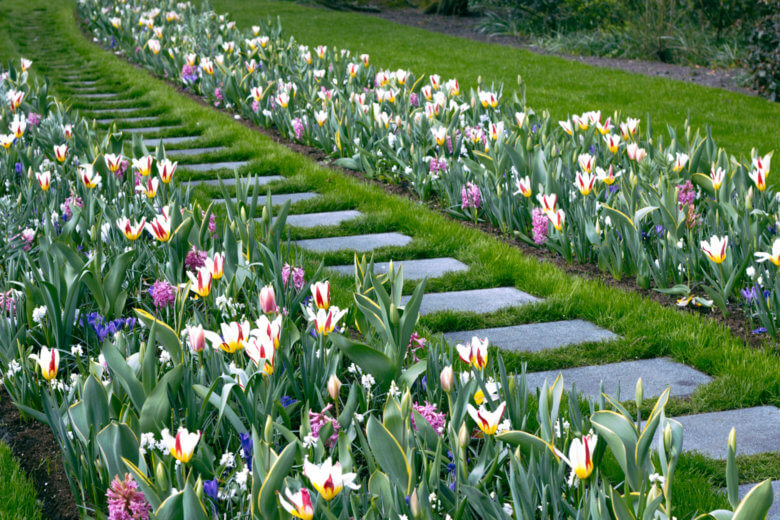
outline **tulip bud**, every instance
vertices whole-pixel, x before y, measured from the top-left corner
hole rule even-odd
[[[414,489],[410,498],[409,503],[411,513],[414,518],[419,518],[421,514],[421,511],[418,494],[417,493],[417,489]]]
[[[190,327],[188,330],[189,341],[189,345],[192,351],[196,353],[202,352],[205,348],[206,345],[205,340],[205,333],[202,325],[199,325],[195,327]]]
[[[458,442],[461,449],[465,449],[468,446],[470,437],[469,431],[464,421],[461,426],[459,430],[458,437]]]
[[[270,445],[273,439],[273,432],[274,430],[273,425],[273,421],[270,414],[266,416],[266,422],[264,428],[264,441]]]
[[[407,389],[401,399],[401,409],[402,417],[410,417],[412,413],[412,399],[410,391]]]
[[[400,316],[397,308],[394,303],[391,303],[390,308],[390,323],[394,325],[398,325],[400,321]]]
[[[668,422],[664,428],[663,433],[664,447],[667,453],[671,451],[672,443],[672,431],[671,426]]]
[[[734,427],[732,427],[728,439],[728,445],[731,450],[735,453],[736,453],[737,448],[736,431]]]
[[[199,477],[195,485],[195,493],[198,498],[202,501],[204,497],[203,498],[204,485],[202,480],[203,479]]]
[[[159,461],[155,469],[156,483],[160,489],[167,489],[169,485],[168,484],[168,480],[164,465]]]
[[[440,383],[443,391],[447,393],[451,392],[453,387],[454,379],[454,374],[452,366],[448,365],[442,369],[440,376]]]
[[[240,212],[241,221],[245,222],[246,220],[246,211],[244,207],[241,207]]]
[[[327,383],[327,388],[329,395],[333,401],[338,401],[340,391],[342,384],[336,374],[332,374]]]
[[[639,378],[636,384],[635,393],[635,402],[638,408],[640,408],[643,401],[643,385],[642,380],[643,379]]]
[[[269,285],[262,288],[260,294],[259,298],[262,311],[267,314],[276,313],[277,307],[275,300],[275,294],[273,285]]]
[[[268,214],[267,207],[265,206],[263,206],[262,213],[262,220],[264,223],[268,223],[270,220],[270,218]]]

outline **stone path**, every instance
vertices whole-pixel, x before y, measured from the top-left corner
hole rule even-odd
[[[127,98],[127,92],[109,90],[93,72],[79,74],[62,74],[71,99],[90,106],[83,111],[96,118],[98,124],[107,126],[115,123],[122,132],[141,135],[143,144],[152,151],[162,144],[170,158],[180,161],[176,179],[185,186],[216,194],[220,184],[216,172],[221,172],[222,184],[231,191],[236,187],[236,172],[261,186],[278,183],[281,187],[287,178],[279,175],[256,176],[248,166],[249,161],[229,158],[229,144],[212,142],[198,133],[168,137],[153,137],[174,130],[185,130],[179,123],[165,123],[160,115],[147,115],[163,108],[142,97]],[[567,386],[573,385],[586,396],[597,399],[602,388],[611,395],[620,393],[621,399],[633,399],[635,383],[641,376],[646,397],[658,396],[668,386],[674,396],[682,397],[692,395],[698,387],[712,381],[708,375],[669,358],[655,358],[528,373],[526,377],[530,387],[537,388],[562,373]],[[780,409],[773,406],[758,407],[678,417],[685,431],[685,450],[699,450],[709,457],[724,458],[729,428],[737,426],[739,455],[777,451],[780,447]],[[442,335],[450,343],[466,342],[475,336],[489,339],[492,346],[529,355],[552,350],[619,340],[614,333],[582,319],[573,319],[542,323],[520,323],[502,327],[449,331]],[[397,266],[403,265],[405,278],[410,280],[467,275],[471,267],[457,258],[447,257],[418,259],[408,258],[405,248],[416,238],[393,230],[383,233],[353,234],[346,233],[342,236],[326,236],[297,240],[294,244],[311,254],[350,251],[368,253],[379,250]],[[432,292],[424,295],[420,314],[427,315],[444,312],[488,314],[515,307],[541,303],[541,299],[513,287],[491,287],[479,289]],[[357,209],[316,211],[317,192],[308,191],[296,193],[274,193],[271,204],[277,206],[286,202],[315,201],[312,213],[295,213],[301,206],[293,207],[286,223],[292,228],[333,228],[364,217]],[[352,276],[354,265],[334,265],[327,267],[333,274]],[[376,272],[388,272],[389,261],[379,261],[374,264]],[[780,520],[779,503],[768,519]],[[212,199],[215,204],[223,204],[224,200],[218,195]],[[257,203],[264,204],[266,199],[263,193]],[[63,64],[62,72],[68,70],[68,64]]]

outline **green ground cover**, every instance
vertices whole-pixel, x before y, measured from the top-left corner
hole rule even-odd
[[[37,520],[41,519],[40,509],[36,501],[36,492],[30,479],[21,469],[11,450],[7,444],[0,442],[0,518],[19,520]]]
[[[336,227],[291,232],[290,239],[398,230],[415,238],[409,246],[376,251],[375,260],[452,256],[471,266],[469,272],[450,275],[428,282],[428,292],[512,285],[546,300],[536,305],[491,314],[449,313],[423,318],[420,332],[426,335],[453,330],[575,318],[584,318],[623,336],[618,342],[567,347],[550,352],[527,354],[503,353],[509,369],[519,370],[524,362],[531,371],[666,355],[712,375],[714,382],[701,388],[689,399],[675,399],[668,410],[675,414],[728,409],[764,404],[780,405],[780,362],[774,352],[747,347],[724,327],[711,319],[665,307],[637,295],[568,274],[552,265],[524,256],[519,250],[484,233],[467,227],[411,200],[386,193],[381,187],[322,167],[238,123],[229,115],[203,106],[177,92],[169,84],[131,66],[86,40],[73,21],[72,3],[15,0],[6,7],[8,15],[0,23],[3,59],[22,55],[36,60],[37,71],[51,78],[54,91],[66,97],[74,93],[60,81],[63,73],[86,70],[85,77],[99,79],[104,88],[121,91],[128,107],[139,107],[138,115],[160,115],[160,122],[178,122],[183,126],[164,135],[200,134],[199,146],[227,146],[219,160],[250,159],[247,170],[259,175],[284,175],[287,181],[270,185],[273,192],[319,191],[324,197],[295,205],[293,210],[318,211],[358,208],[365,216]],[[766,121],[780,114],[776,106],[759,99],[694,86],[595,69],[529,53],[426,33],[359,15],[313,10],[288,3],[219,1],[215,8],[229,10],[248,25],[259,15],[279,14],[288,32],[310,44],[324,43],[372,53],[372,60],[392,68],[405,67],[458,77],[464,87],[473,83],[480,72],[490,71],[509,83],[517,72],[515,63],[528,64],[523,74],[529,85],[529,103],[538,109],[547,107],[563,116],[570,112],[598,108],[641,114],[650,110],[654,120],[680,124],[688,110],[695,114],[694,124],[713,122],[719,143],[746,151],[752,143],[764,149],[772,146],[772,137],[755,129],[767,128]],[[686,454],[677,489],[680,504],[688,504],[689,511],[711,509],[724,501],[705,483],[718,484],[723,474],[722,464]],[[743,479],[780,478],[780,461],[776,455],[740,458]],[[305,253],[305,266],[310,274],[321,260],[329,266],[353,261],[347,252],[320,255]],[[353,282],[350,277],[332,277],[337,306],[348,304]],[[32,36],[19,29],[19,20],[31,20],[49,29]],[[111,101],[94,101],[73,105],[81,111],[119,106]],[[220,191],[216,188],[197,188],[197,198],[205,203]],[[555,68],[568,70],[556,79]],[[179,181],[188,176],[177,173]],[[448,59],[454,54],[464,59]]]
[[[392,70],[399,68],[409,69],[418,74],[440,74],[442,79],[456,77],[464,89],[475,87],[478,76],[487,82],[503,82],[506,89],[515,89],[518,73],[527,85],[527,104],[536,111],[549,110],[554,117],[565,118],[571,114],[600,109],[607,114],[619,109],[623,114],[649,120],[659,129],[668,124],[680,129],[687,117],[695,128],[710,125],[715,142],[735,154],[748,153],[753,146],[767,153],[780,145],[780,105],[764,99],[672,80],[657,78],[610,69],[594,67],[552,56],[539,55],[520,49],[444,35],[401,25],[375,17],[357,13],[333,11],[286,2],[263,0],[214,0],[209,3],[219,12],[230,12],[239,25],[246,28],[261,19],[280,17],[286,34],[293,35],[301,43],[313,46],[322,44],[370,54],[373,64]]]

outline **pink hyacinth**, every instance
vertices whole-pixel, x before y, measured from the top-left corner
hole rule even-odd
[[[150,505],[142,492],[138,490],[138,486],[131,474],[125,474],[124,480],[120,480],[118,474],[113,480],[110,487],[106,492],[108,507],[108,516],[109,520],[148,520],[151,509]]]
[[[324,415],[334,406],[332,404],[328,404],[320,413],[316,413],[309,410],[309,417],[312,433],[317,438],[322,427],[329,423],[331,423],[333,427],[333,433],[326,442],[327,446],[332,448],[338,439],[338,434],[340,427],[340,425],[336,419]]]
[[[27,124],[32,127],[38,126],[41,120],[41,118],[39,114],[32,112],[30,112],[27,117]]]
[[[462,203],[461,208],[465,210],[469,208],[479,209],[481,205],[481,193],[479,187],[474,184],[469,182],[462,189],[461,195],[462,197]]]
[[[292,122],[293,127],[295,134],[295,138],[299,140],[301,139],[304,129],[304,125],[301,119],[302,118],[296,117]]]
[[[430,404],[426,401],[424,405],[416,403],[413,404],[413,408],[425,419],[438,435],[442,435],[445,430],[446,421],[444,413],[438,412],[435,405]],[[414,420],[414,415],[412,415],[412,423],[415,430],[417,430]]]
[[[193,273],[197,273],[198,269],[206,265],[206,261],[208,257],[208,253],[204,251],[197,250],[194,245],[191,249],[186,255],[185,258],[185,267]]]
[[[680,208],[683,208],[693,203],[696,197],[696,192],[694,187],[690,180],[689,180],[682,184],[677,185],[678,191],[678,203]]]
[[[10,290],[6,292],[0,292],[0,312],[4,312],[10,314],[15,314],[16,310],[16,303],[13,290]]]
[[[548,219],[544,211],[540,208],[534,208],[532,212],[532,230],[534,243],[538,245],[544,244],[547,240],[548,228]]]

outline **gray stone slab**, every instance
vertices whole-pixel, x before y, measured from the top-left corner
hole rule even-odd
[[[300,248],[318,252],[326,252],[348,250],[359,252],[368,252],[383,247],[398,247],[403,246],[412,241],[412,237],[394,232],[378,233],[301,240],[295,242]]]
[[[220,186],[220,179],[195,179],[180,183],[184,186],[190,186],[194,187],[203,185],[204,186]],[[256,184],[262,186],[278,180],[283,180],[285,177],[276,175],[277,176],[262,176],[251,179],[252,185]],[[229,177],[222,179],[222,183],[226,186],[236,186],[236,177]],[[243,181],[250,182],[250,178],[240,179]]]
[[[771,482],[774,496],[774,500],[765,520],[780,520],[780,480],[776,480]],[[757,483],[752,484],[739,485],[739,497],[741,501],[744,497]],[[738,440],[738,450],[739,448],[739,438]]]
[[[469,290],[424,294],[419,313],[424,314],[446,311],[486,313],[493,312],[505,308],[537,302],[541,300],[513,287],[501,287],[497,288]],[[405,304],[411,296],[406,296],[402,300]]]
[[[188,148],[182,149],[166,150],[167,156],[192,156],[204,154],[208,154],[221,151],[226,147],[219,146],[215,146],[211,147]]]
[[[122,114],[139,111],[145,109],[143,108],[130,107],[132,108],[119,108],[97,109],[84,110],[82,111],[97,115],[106,114]]]
[[[602,380],[605,393],[612,396],[619,396],[620,400],[633,399],[637,380],[642,377],[645,398],[655,397],[661,394],[667,387],[671,388],[672,396],[680,397],[692,394],[698,386],[710,382],[711,378],[705,374],[685,365],[666,358],[657,358],[653,359],[638,360],[558,370],[528,373],[526,377],[530,388],[534,389],[542,386],[546,380],[551,384],[559,374],[562,374],[567,389],[575,385],[577,390],[591,398],[599,398]]]
[[[403,271],[404,279],[417,280],[424,278],[436,278],[450,272],[468,271],[468,266],[453,258],[446,257],[440,258],[394,261],[393,265],[396,271],[403,265]],[[331,266],[327,268],[336,271],[342,274],[351,275],[354,273],[354,264],[349,265]],[[377,273],[388,273],[390,262],[376,262],[373,270]]]
[[[684,440],[683,448],[687,451],[698,451],[705,455],[715,459],[725,459],[727,454],[727,443],[729,434],[732,427],[736,428],[737,444],[737,455],[746,455],[780,451],[780,408],[773,406],[756,407],[725,411],[675,417],[683,426]]]
[[[180,126],[176,125],[170,126],[153,126],[149,127],[127,128],[122,128],[121,131],[125,133],[132,134],[151,134],[158,133],[161,131],[176,129],[181,128]]]
[[[79,97],[86,99],[107,99],[119,97],[119,93],[111,92],[106,92],[104,93],[92,93],[78,94],[78,98]]]
[[[75,86],[93,86],[97,84],[99,80],[70,80],[68,81],[64,81],[64,83]]]
[[[106,118],[96,119],[97,124],[109,125],[113,123],[123,124],[130,123],[147,122],[154,121],[160,118],[156,116],[141,116],[137,117],[128,117]]]
[[[148,147],[156,147],[161,141],[163,145],[178,144],[196,141],[202,137],[200,136],[180,136],[176,137],[150,138],[143,139],[143,144]]]
[[[475,336],[482,338],[487,337],[492,345],[509,351],[534,352],[563,347],[569,345],[593,342],[614,340],[620,337],[613,333],[584,320],[567,320],[551,322],[527,324],[503,327],[443,333],[444,338],[451,343],[462,343],[470,340]]]
[[[199,172],[204,172],[220,170],[236,170],[248,164],[248,161],[225,161],[221,162],[217,162],[193,164],[181,164],[179,167],[184,170]]]
[[[354,210],[345,210],[343,211],[321,212],[304,214],[288,215],[286,220],[286,224],[292,227],[305,228],[311,228],[321,226],[337,226],[342,222],[362,216],[361,212]]]
[[[312,199],[318,197],[320,194],[313,192],[302,192],[298,193],[271,194],[271,202],[272,206],[277,206],[285,203],[289,200],[293,204],[297,202]],[[258,205],[264,205],[266,201],[267,195],[261,194],[258,198]],[[224,204],[224,199],[219,198],[212,199],[215,204]],[[235,202],[237,198],[233,197],[231,201]]]

